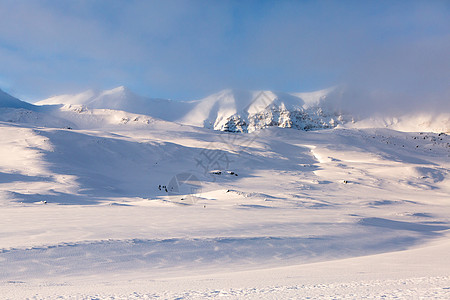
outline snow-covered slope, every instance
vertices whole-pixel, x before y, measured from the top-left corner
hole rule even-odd
[[[389,128],[395,130],[407,132],[417,132],[424,131],[422,132],[450,133],[450,112],[443,111],[439,113],[431,113],[419,112],[393,116],[385,116],[375,115],[371,117],[363,119],[353,123],[346,123],[343,127],[352,128]]]
[[[169,121],[175,121],[183,117],[185,113],[193,104],[188,102],[174,101],[164,99],[148,98],[137,95],[124,86],[121,86],[110,90],[100,91],[89,90],[79,94],[71,95],[64,95],[56,96],[37,102],[36,105],[62,104],[67,108],[75,105],[87,109],[106,109],[123,111],[136,114],[145,115]]]
[[[26,124],[34,126],[53,127],[62,128],[60,127],[74,126],[71,122],[56,115],[51,113],[58,110],[58,106],[37,106],[24,101],[22,101],[0,90],[0,121],[22,124]]]
[[[343,294],[351,298],[380,297],[388,292],[397,297],[420,294],[406,289],[412,287],[445,299],[450,280],[448,254],[450,175],[450,137],[445,134],[404,133],[385,129],[334,129],[315,131],[304,131],[272,127],[244,135],[158,122],[142,126],[113,126],[95,130],[74,130],[36,127],[0,122],[0,292],[7,298],[68,298],[75,295],[79,299],[106,298],[200,298],[227,295],[232,298],[298,298],[324,294],[334,298]],[[302,273],[318,277],[297,279]]]
[[[400,132],[385,127],[426,128],[446,124],[425,117],[358,121],[345,123],[332,101],[334,90],[303,94],[227,90],[177,108],[178,121],[192,126],[162,120],[151,116],[159,104],[156,100],[142,99],[121,88],[106,92],[69,96],[27,109],[19,102],[6,96],[8,106],[0,109],[0,292],[5,298],[120,298],[199,298],[225,296],[232,298],[315,298],[325,295],[330,298],[383,298],[386,294],[400,299],[431,295],[448,300],[450,280],[448,255],[450,228],[450,135],[442,133]],[[335,127],[327,117],[337,118],[338,127],[321,130],[292,130]],[[223,130],[250,132],[246,134],[229,133]]]

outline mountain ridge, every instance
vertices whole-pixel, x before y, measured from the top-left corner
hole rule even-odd
[[[23,109],[34,110],[38,107],[37,106],[27,102],[21,100],[5,92],[1,89],[0,90],[0,108],[8,108]]]
[[[79,124],[78,128],[107,125],[144,124],[157,120],[229,132],[252,132],[263,128],[272,127],[292,128],[302,130],[331,129],[339,126],[363,128],[390,128],[402,131],[419,131],[450,132],[450,113],[443,112],[437,115],[420,112],[401,115],[386,115],[378,116],[374,114],[370,117],[360,118],[345,111],[343,105],[349,96],[344,87],[333,87],[312,92],[290,93],[262,90],[226,89],[197,100],[179,101],[157,98],[151,98],[138,95],[125,86],[120,86],[109,90],[89,90],[76,94],[65,94],[48,98],[32,104],[20,100],[0,90],[0,107],[2,111],[0,121],[29,123],[38,126],[51,126],[74,127],[74,123]],[[138,119],[140,122],[126,122],[127,119]]]
[[[168,121],[194,126],[204,127],[216,130],[236,132],[250,132],[270,126],[291,127],[304,130],[334,127],[344,119],[330,110],[324,111],[320,106],[326,97],[334,89],[328,89],[310,93],[300,93],[306,100],[293,93],[278,92],[261,90],[257,91],[230,89],[223,90],[198,100],[188,101],[173,101],[165,99],[143,97],[133,93],[130,89],[121,86],[113,89],[102,91],[88,90],[78,94],[56,96],[37,102],[38,105],[60,104],[65,105],[81,105],[89,109],[110,109],[148,115],[152,117]]]

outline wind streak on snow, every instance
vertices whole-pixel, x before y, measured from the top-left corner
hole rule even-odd
[[[391,226],[392,231],[381,234],[367,226],[350,235],[340,237],[334,236],[300,237],[242,237],[196,238],[187,239],[179,238],[156,240],[133,239],[70,243],[25,249],[17,249],[1,250],[0,255],[1,267],[0,280],[17,279],[27,279],[47,277],[75,275],[86,275],[91,273],[136,271],[144,269],[155,277],[184,269],[185,275],[211,269],[233,270],[237,268],[270,267],[292,264],[301,264],[325,260],[365,255],[402,249],[415,243],[428,235],[436,235],[438,231],[443,230],[441,226],[429,226],[425,232],[421,226],[411,227],[412,234],[396,234],[396,229],[403,229],[403,226]]]

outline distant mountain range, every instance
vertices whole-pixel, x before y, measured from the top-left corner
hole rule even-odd
[[[224,131],[235,132],[250,132],[266,127],[273,126],[295,128],[305,130],[336,127],[335,126],[346,121],[343,114],[332,109],[326,102],[335,89],[329,89],[311,93],[302,93],[292,94],[268,91],[248,91],[227,89],[200,100],[190,101],[175,101],[142,97],[135,94],[125,87],[119,87],[114,89],[105,91],[96,91],[90,90],[79,94],[55,96],[37,103],[38,105],[61,104],[67,106],[79,105],[87,109],[111,109],[146,115],[163,120]]]
[[[82,93],[55,96],[32,104],[22,101],[0,90],[0,121],[23,123],[30,123],[36,126],[81,128],[95,128],[128,124],[142,126],[160,120],[168,122],[229,132],[251,132],[272,126],[305,130],[312,130],[332,128],[339,126],[358,127],[386,127],[406,131],[425,131],[446,132],[450,131],[450,113],[444,112],[438,116],[422,113],[410,114],[402,116],[375,116],[361,120],[347,112],[339,105],[345,97],[349,97],[344,88],[337,87],[306,93],[289,93],[269,91],[254,91],[227,89],[199,100],[187,101],[177,101],[139,96],[125,87],[121,86],[110,90],[101,91],[89,90]]]

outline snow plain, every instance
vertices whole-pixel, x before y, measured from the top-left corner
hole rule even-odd
[[[180,299],[226,298],[237,299],[334,299],[425,298],[446,299],[450,298],[450,136],[440,132],[408,132],[368,126],[368,121],[358,128],[358,123],[333,129],[306,131],[273,127],[246,134],[228,133],[161,120],[148,115],[102,108],[88,108],[65,102],[63,107],[55,111],[51,108],[2,107],[0,129],[0,299],[138,299],[145,298]]]

